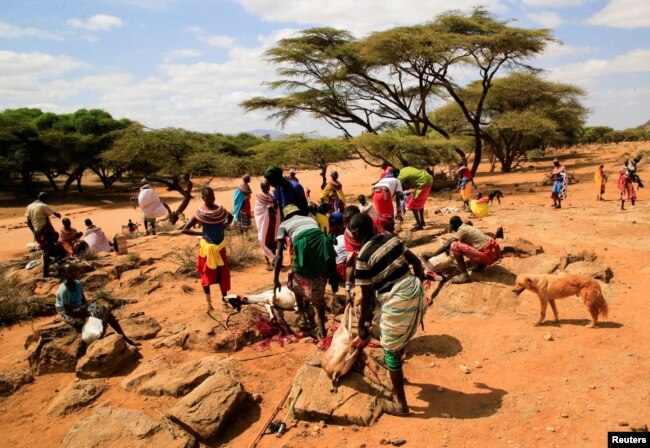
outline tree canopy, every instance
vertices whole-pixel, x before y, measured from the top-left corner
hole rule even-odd
[[[302,31],[297,36],[280,40],[277,45],[267,51],[267,56],[276,66],[279,79],[266,84],[282,94],[276,97],[257,97],[241,103],[245,110],[267,110],[270,118],[284,124],[298,113],[305,112],[324,120],[350,138],[356,128],[368,133],[377,133],[394,126],[404,126],[414,136],[425,136],[433,131],[445,138],[451,138],[448,130],[432,119],[431,111],[435,104],[451,98],[456,102],[470,126],[475,130],[473,172],[480,162],[482,147],[479,129],[483,112],[483,105],[496,74],[503,69],[531,69],[525,62],[543,51],[547,43],[553,41],[549,30],[516,28],[505,21],[498,20],[483,8],[476,8],[469,14],[453,11],[441,15],[432,21],[420,25],[396,28],[374,33],[362,39],[355,38],[348,31],[329,28],[314,28]],[[481,87],[481,94],[473,103],[465,99],[459,73],[474,73]],[[466,155],[457,149],[462,158]]]

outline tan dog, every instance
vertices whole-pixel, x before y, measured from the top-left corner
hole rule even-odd
[[[518,295],[526,289],[534,292],[539,296],[541,307],[540,317],[536,325],[544,323],[547,305],[550,304],[555,317],[555,322],[559,321],[555,300],[575,295],[581,297],[591,316],[591,322],[588,326],[592,328],[596,326],[599,315],[606,318],[608,311],[608,306],[602,294],[600,286],[597,281],[587,275],[572,275],[522,274],[517,276],[513,291]]]

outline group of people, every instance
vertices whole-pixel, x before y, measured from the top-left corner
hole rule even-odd
[[[86,230],[82,233],[72,226],[71,220],[66,217],[61,219],[62,226],[57,233],[49,217],[61,218],[61,214],[53,210],[47,203],[49,198],[46,192],[41,192],[38,196],[37,200],[28,205],[25,215],[27,226],[32,231],[34,240],[43,252],[43,277],[50,277],[49,267],[53,261],[60,261],[69,256],[82,254],[85,250],[91,250],[95,252],[110,252],[113,248],[101,228],[94,225],[91,219],[85,219]]]

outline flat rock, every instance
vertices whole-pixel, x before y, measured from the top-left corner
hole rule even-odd
[[[234,314],[229,320],[229,325],[226,329],[224,321],[219,321],[207,314],[199,316],[187,324],[185,329],[161,340],[155,344],[155,348],[168,347],[177,347],[198,351],[222,353],[230,353],[241,349],[248,344],[263,340],[262,336],[254,330],[249,323],[251,310],[246,307],[239,313]]]
[[[518,274],[522,273],[533,274],[549,274],[554,272],[559,269],[561,265],[561,261],[544,254],[540,254],[524,258],[507,257],[502,260],[501,265],[513,272]]]
[[[33,342],[37,342],[27,357],[31,370],[34,375],[42,375],[51,373],[74,372],[78,359],[83,356],[86,350],[86,346],[81,339],[80,334],[71,326],[65,323],[57,323],[59,324],[48,325],[39,329],[26,340],[25,348],[29,348]]]
[[[16,391],[21,387],[26,384],[32,383],[34,381],[34,377],[32,375],[29,371],[21,371],[19,372],[0,372],[0,396],[5,396],[10,395]]]
[[[565,269],[566,272],[572,274],[586,275],[604,282],[608,284],[613,277],[613,270],[608,266],[597,262],[583,261],[579,261],[574,263],[569,264]]]
[[[163,395],[177,397],[184,396],[200,384],[207,378],[212,375],[213,371],[206,364],[199,361],[192,361],[176,366],[170,367],[155,374],[139,388],[139,393],[144,395],[159,396]]]
[[[142,412],[127,409],[106,407],[98,410],[96,414],[77,421],[72,427],[61,444],[61,448],[149,448],[153,447],[190,448],[196,446],[196,439],[179,428],[174,428]]]
[[[53,416],[64,416],[75,410],[85,406],[92,402],[102,394],[106,390],[108,386],[105,379],[94,379],[74,382],[62,390],[52,402],[48,410],[48,415]]]
[[[143,340],[155,338],[161,330],[161,327],[157,321],[153,318],[136,312],[136,315],[130,316],[125,319],[120,319],[120,325],[128,337],[135,340]]]
[[[85,355],[77,362],[76,369],[77,376],[81,378],[94,378],[109,377],[119,373],[132,366],[140,356],[138,350],[127,345],[123,337],[118,334],[112,334],[90,344]]]
[[[488,282],[473,282],[465,284],[458,284],[446,283],[439,292],[434,303],[442,311],[448,314],[476,314],[491,315],[501,311],[514,312],[518,305],[517,297],[511,287],[502,283]],[[473,279],[475,274],[471,274]]]
[[[294,397],[299,393],[294,409],[295,417],[301,420],[320,422],[325,420],[328,424],[369,426],[375,422],[383,412],[382,403],[384,396],[378,385],[367,376],[353,370],[344,376],[340,381],[336,391],[332,391],[332,382],[320,365],[314,366],[315,362],[312,358],[309,363],[302,366],[298,371],[294,379],[290,397]],[[373,368],[380,376],[382,384],[390,389],[391,382],[384,370],[377,365]]]
[[[133,372],[126,377],[120,384],[125,390],[130,391],[134,390],[138,388],[156,375],[158,370],[157,366],[146,365],[139,367]]]
[[[242,385],[234,376],[224,373],[216,373],[208,378],[191,392],[178,401],[176,405],[166,413],[167,417],[178,424],[190,433],[203,440],[209,439],[217,435],[229,417],[236,413],[237,408],[245,397],[246,393]]]
[[[533,243],[523,238],[518,238],[514,239],[507,239],[499,243],[503,257],[513,256],[511,257],[526,258],[544,253],[544,250],[542,246]]]

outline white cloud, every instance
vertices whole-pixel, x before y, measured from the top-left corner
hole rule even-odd
[[[235,43],[235,39],[232,37],[224,35],[212,35],[208,36],[203,36],[199,37],[199,40],[211,46],[221,48],[228,48],[233,47]]]
[[[88,31],[107,31],[113,28],[120,27],[123,25],[123,21],[119,18],[114,16],[103,14],[97,14],[84,21],[76,18],[70,19],[66,22],[70,27],[84,29]]]
[[[650,72],[650,49],[636,49],[610,59],[590,59],[586,61],[571,64],[564,66],[555,67],[550,69],[550,76],[554,79],[565,82],[575,83],[579,85],[591,84],[595,79],[603,76],[615,74],[623,74],[646,73]]]
[[[4,22],[0,22],[0,38],[16,38],[31,37],[58,41],[63,40],[61,37],[53,33],[32,27],[22,28]]]
[[[190,58],[197,57],[201,56],[202,52],[200,50],[188,48],[181,49],[177,49],[166,52],[162,56],[163,61],[167,63],[172,62],[178,59]]]
[[[525,5],[537,7],[559,7],[578,6],[584,4],[588,0],[522,0]]]
[[[646,0],[610,0],[604,9],[603,9],[588,19],[586,23],[592,25],[601,25],[618,28],[633,28],[650,27],[650,3]]]
[[[594,47],[584,46],[576,46],[567,44],[557,43],[551,42],[547,47],[542,57],[547,58],[558,58],[568,56],[577,56],[587,54],[595,51]]]
[[[527,13],[526,16],[535,22],[546,28],[556,28],[561,25],[566,21],[556,13],[547,11],[548,12],[531,13]]]
[[[360,35],[394,26],[425,22],[450,9],[469,10],[476,5],[476,0],[456,0],[452,4],[438,1],[404,0],[400,1],[390,0],[359,0],[352,2],[348,0],[322,0],[318,2],[311,0],[237,0],[247,11],[263,20],[271,22],[291,22],[306,25],[323,25],[346,29],[356,34]],[[493,12],[502,12],[506,9],[499,0],[484,0],[481,4]]]

